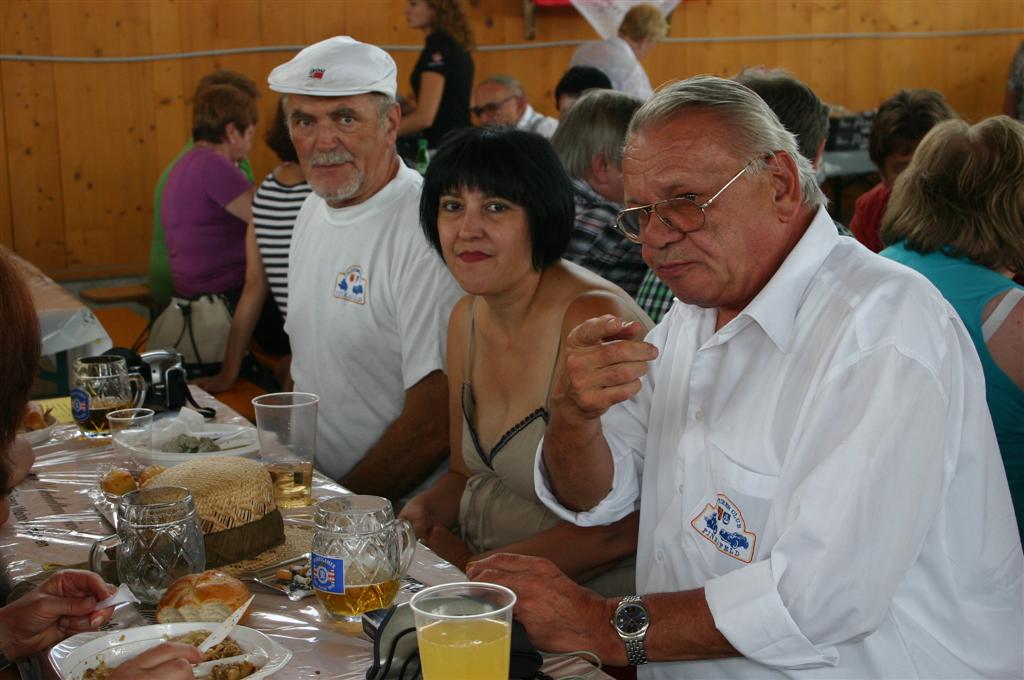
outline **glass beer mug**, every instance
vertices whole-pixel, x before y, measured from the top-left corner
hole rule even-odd
[[[108,413],[122,409],[141,407],[146,394],[145,380],[141,375],[128,373],[125,358],[118,356],[102,355],[77,359],[74,364],[72,388],[70,394],[73,417],[84,435],[88,437],[100,437],[109,435]]]
[[[358,622],[365,612],[390,606],[399,590],[400,582],[410,566],[416,545],[415,535],[409,522],[403,519],[394,519],[391,502],[381,496],[351,495],[320,500],[316,503],[314,519],[315,525],[311,557],[311,571],[313,590],[330,617],[351,623]]]
[[[202,572],[206,565],[204,540],[191,493],[187,488],[170,486],[141,489],[122,496],[117,506],[117,534],[100,540],[93,544],[89,556],[90,569],[100,574],[102,557],[106,548],[116,546],[117,577],[145,604],[156,604],[173,581],[186,574]]]

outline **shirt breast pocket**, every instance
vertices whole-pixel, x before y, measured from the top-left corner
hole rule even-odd
[[[758,471],[743,465],[717,445],[709,442],[707,453],[707,476],[703,497],[688,519],[689,525],[685,530],[690,548],[696,548],[705,564],[715,574],[725,573],[759,558],[762,548],[764,530],[778,484],[778,476]]]

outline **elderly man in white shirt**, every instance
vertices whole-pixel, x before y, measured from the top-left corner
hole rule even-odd
[[[481,125],[505,125],[537,133],[546,138],[551,138],[557,129],[559,120],[544,115],[534,110],[528,101],[521,83],[515,78],[505,75],[492,75],[480,82],[474,92],[474,106],[470,109]]]
[[[553,390],[547,434],[535,468],[538,496],[559,515],[581,525],[607,524],[641,506],[636,597],[605,599],[572,583],[545,561],[522,556],[493,556],[470,567],[470,577],[510,585],[519,595],[516,613],[539,648],[552,651],[595,650],[608,665],[641,664],[639,678],[724,677],[866,678],[1017,677],[1024,675],[1024,559],[986,401],[980,361],[956,313],[924,278],[836,235],[810,165],[760,97],[735,82],[704,76],[673,84],[657,93],[633,118],[623,161],[628,209],[619,218],[620,228],[643,243],[644,258],[679,298],[662,323],[641,342],[638,329],[609,316],[576,327],[567,341],[566,370]]]

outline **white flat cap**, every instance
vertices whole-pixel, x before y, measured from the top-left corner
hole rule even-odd
[[[372,92],[382,93],[394,97],[397,90],[397,69],[394,61],[388,53],[376,46],[360,42],[348,36],[336,36],[306,47],[291,60],[273,69],[268,78],[269,88],[275,92],[327,97],[355,95]]]

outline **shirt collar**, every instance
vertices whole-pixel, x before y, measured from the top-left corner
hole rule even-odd
[[[811,223],[801,238],[769,281],[734,321],[745,317],[756,322],[783,353],[788,352],[795,329],[796,318],[810,284],[826,258],[833,248],[839,241],[838,233],[831,218],[824,207],[819,207]]]
[[[516,125],[517,128],[528,128],[533,119],[539,115],[532,107],[529,103],[527,103],[523,113]]]

